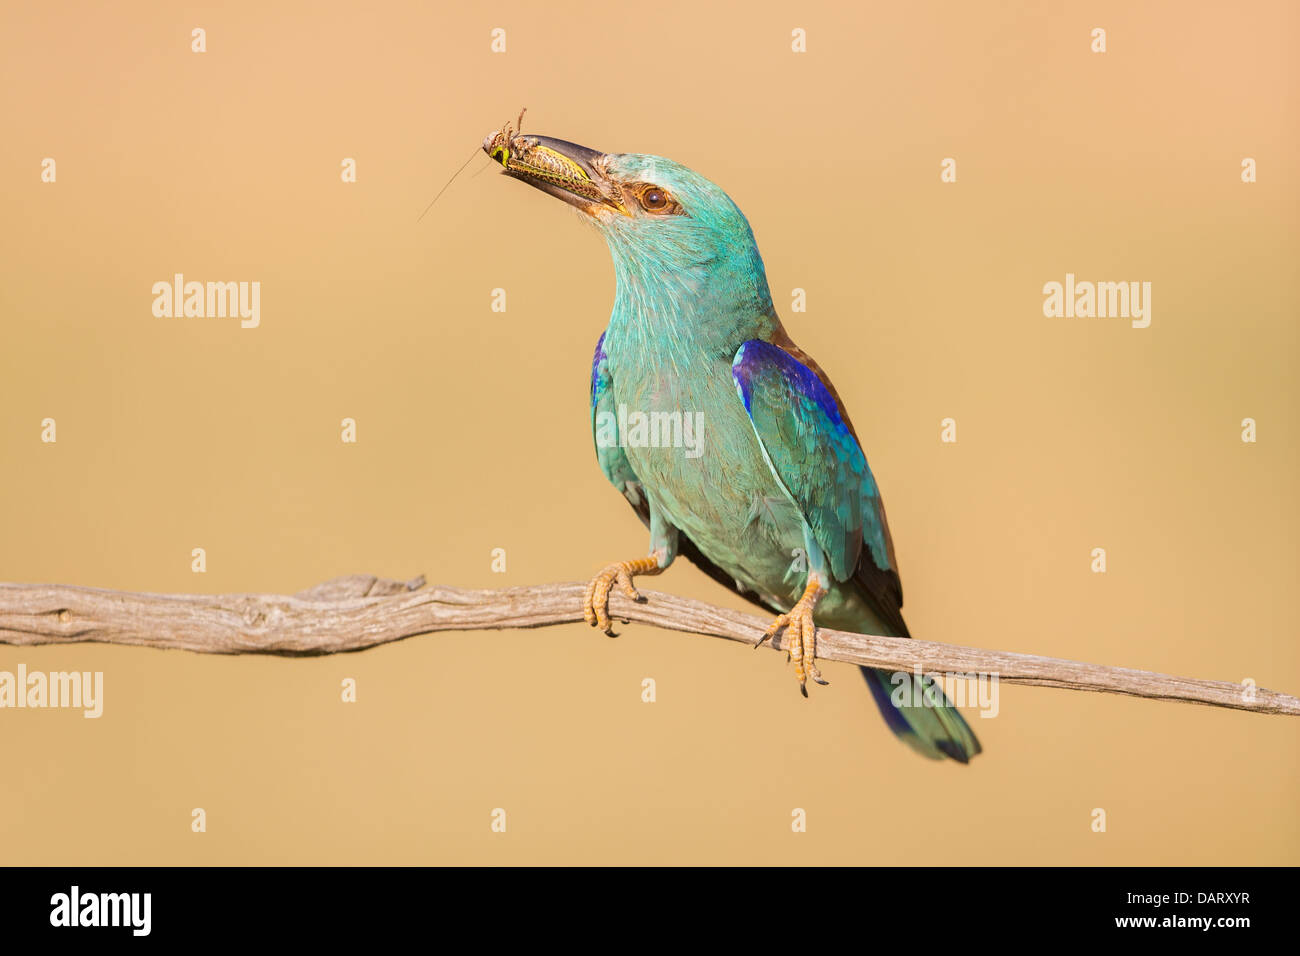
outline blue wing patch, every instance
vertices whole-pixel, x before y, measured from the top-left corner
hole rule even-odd
[[[824,550],[836,580],[845,580],[854,573],[865,540],[878,567],[889,568],[883,520],[878,510],[879,494],[864,455],[834,397],[814,371],[777,346],[763,340],[749,340],[738,349],[732,364],[733,377],[769,466],[803,516],[819,546]]]
[[[624,495],[635,508],[641,509],[644,502],[643,488],[619,442],[611,392],[612,378],[608,368],[608,357],[603,348],[605,337],[603,333],[598,341],[593,358],[591,382],[591,425],[598,462],[607,479]]]

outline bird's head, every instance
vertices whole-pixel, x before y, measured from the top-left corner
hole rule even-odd
[[[587,215],[606,238],[613,256],[621,295],[656,283],[680,302],[690,292],[732,304],[735,308],[769,314],[772,309],[763,263],[746,217],[722,189],[694,171],[668,158],[632,153],[606,153],[550,137],[520,134],[509,125],[485,137],[482,149],[510,175],[560,199]]]

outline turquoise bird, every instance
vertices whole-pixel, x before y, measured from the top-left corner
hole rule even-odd
[[[641,154],[610,154],[544,136],[525,135],[508,123],[485,139],[482,148],[512,176],[557,197],[591,218],[608,243],[618,283],[610,322],[596,345],[591,378],[592,429],[600,468],[649,528],[649,552],[645,557],[608,564],[585,588],[584,616],[588,623],[612,634],[607,602],[613,586],[639,601],[633,578],[664,572],[680,553],[727,587],[776,614],[763,641],[786,629],[785,645],[804,696],[808,678],[825,685],[815,661],[816,621],[836,629],[906,638],[900,579],[881,496],[856,433],[833,386],[816,362],[793,343],[774,310],[762,260],[746,217],[720,187],[671,159]],[[891,730],[922,755],[967,763],[982,748],[967,724],[930,677],[860,668]]]

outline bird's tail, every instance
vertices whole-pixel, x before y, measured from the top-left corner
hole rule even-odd
[[[916,751],[929,758],[940,759],[946,756],[964,764],[983,749],[964,719],[931,676],[920,676],[904,671],[892,671],[862,667],[861,671],[890,729]]]

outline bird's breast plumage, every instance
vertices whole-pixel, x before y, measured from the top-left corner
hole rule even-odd
[[[802,581],[791,570],[803,541],[801,517],[767,465],[746,412],[733,384],[729,360],[710,361],[677,352],[657,355],[619,354],[618,343],[606,341],[605,348],[611,367],[614,397],[627,443],[625,453],[643,487],[670,520],[696,544],[703,554],[733,577],[777,606],[796,600]],[[664,423],[671,428],[682,422],[683,443],[661,440]]]

